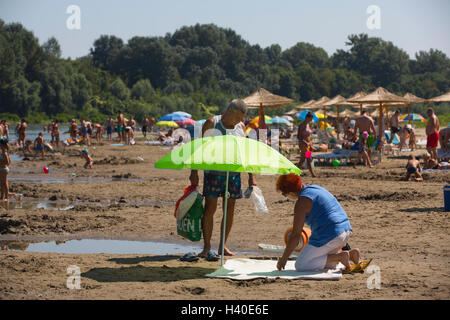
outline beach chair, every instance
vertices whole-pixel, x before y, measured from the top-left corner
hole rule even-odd
[[[438,149],[437,150],[437,155],[438,161],[450,161],[450,151],[443,150],[440,148]]]
[[[323,163],[331,164],[336,159],[340,161],[345,160],[345,165],[348,165],[349,160],[353,158],[354,159],[358,158],[358,151],[356,150],[344,149],[336,149],[332,151],[334,152],[316,155],[313,155],[312,158],[317,160],[320,163],[325,162]]]

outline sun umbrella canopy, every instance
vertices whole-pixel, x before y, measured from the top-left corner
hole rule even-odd
[[[303,111],[302,111],[296,114],[297,117],[301,120],[305,120],[306,116],[309,113],[307,112],[312,112],[309,110],[305,110]],[[314,113],[312,113],[313,115],[313,122],[315,122],[319,121],[319,117]]]
[[[426,122],[426,120],[422,115],[415,113],[411,113],[408,118],[408,114],[404,115],[400,117],[400,121],[413,121],[422,122]]]
[[[173,114],[177,114],[183,116],[183,117],[192,118],[192,115],[186,112],[182,111],[178,111],[171,113]]]
[[[168,169],[214,170],[218,171],[245,172],[259,174],[287,174],[291,173],[300,174],[301,172],[299,168],[273,148],[257,140],[230,135],[223,135],[196,139],[176,149],[155,163],[155,168]]]
[[[322,104],[324,107],[331,106],[344,105],[341,103],[345,103],[347,99],[340,95],[338,95],[328,101]]]
[[[189,118],[185,118],[185,120],[181,121],[173,121],[180,125],[193,125],[195,124],[195,120]]]
[[[432,98],[433,99],[426,100],[429,102],[450,102],[450,91],[440,96]]]
[[[281,124],[290,125],[291,123],[286,119],[282,117],[274,117],[271,119],[271,123],[274,124]]]
[[[189,118],[187,118],[178,114],[167,114],[165,115],[159,119],[157,120],[160,121],[184,121]]]
[[[289,122],[293,122],[294,121],[294,117],[293,119],[290,115],[283,115],[282,118],[283,118],[289,121]]]
[[[345,117],[355,118],[359,117],[359,114],[356,112],[352,111],[348,109],[345,110],[340,113],[340,116]]]
[[[364,96],[357,98],[351,98],[347,100],[348,102],[367,103],[377,103],[398,102],[403,102],[407,103],[408,101],[406,98],[396,95],[381,87],[379,87],[373,92]]]
[[[274,108],[281,107],[294,101],[294,100],[284,97],[276,95],[270,92],[263,88],[260,88],[249,96],[244,99],[244,103],[245,102],[249,108],[257,108],[261,106],[266,107],[270,107]]]
[[[294,107],[297,109],[308,109],[308,105],[309,106],[315,103],[317,101],[313,99],[312,99],[307,102],[301,105],[297,106]]]
[[[324,103],[328,102],[330,99],[328,97],[324,96],[315,102],[309,105],[309,108],[312,109],[319,109],[323,107],[324,105]]]
[[[269,124],[273,123],[271,122],[272,118],[269,116],[265,115],[264,118],[265,119],[265,123]],[[259,116],[258,116],[254,118],[253,118],[250,123],[253,124],[258,124],[259,122]]]
[[[160,121],[155,124],[156,126],[169,127],[179,127],[179,126],[176,122],[172,121]]]

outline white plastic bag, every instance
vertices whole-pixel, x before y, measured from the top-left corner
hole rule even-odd
[[[250,196],[252,199],[255,206],[255,209],[257,213],[264,213],[268,216],[269,212],[264,199],[262,192],[260,188],[256,186],[252,186],[252,190],[253,189]]]

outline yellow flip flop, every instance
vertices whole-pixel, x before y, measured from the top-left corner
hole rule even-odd
[[[352,263],[350,266],[350,270],[348,271],[344,271],[344,273],[357,273],[361,272],[368,267],[369,264],[371,263],[372,259],[368,260],[362,260],[357,264]]]

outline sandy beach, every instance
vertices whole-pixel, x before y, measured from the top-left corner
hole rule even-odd
[[[204,278],[220,266],[220,262],[209,262],[202,259],[196,262],[183,262],[179,260],[181,254],[160,255],[144,254],[69,254],[28,252],[19,250],[27,247],[27,242],[93,238],[143,240],[189,243],[176,234],[176,222],[174,216],[174,204],[189,184],[188,171],[154,169],[154,163],[170,151],[169,147],[144,145],[144,139],[138,139],[135,146],[111,146],[105,141],[100,145],[95,144],[88,149],[95,162],[92,170],[83,169],[83,161],[79,156],[80,148],[70,147],[63,153],[48,154],[45,160],[14,161],[11,166],[9,191],[23,194],[24,200],[51,199],[73,204],[73,208],[66,210],[32,209],[0,209],[0,240],[9,240],[0,251],[0,299],[256,299],[293,300],[304,299],[450,299],[450,291],[449,226],[449,212],[444,211],[443,186],[450,183],[449,171],[424,173],[424,182],[399,181],[405,174],[406,159],[409,153],[405,151],[398,156],[384,156],[383,161],[371,169],[362,166],[316,167],[320,178],[314,178],[305,170],[304,183],[322,185],[338,199],[348,215],[353,229],[350,245],[359,248],[364,259],[373,258],[372,264],[380,267],[381,289],[367,288],[368,273],[346,274],[338,281],[318,281],[271,279],[244,281]],[[276,176],[258,175],[256,180],[264,195],[270,215],[256,214],[250,198],[237,201],[234,224],[228,243],[230,250],[255,253],[235,257],[265,256],[264,252],[258,250],[258,243],[283,244],[284,231],[292,224],[294,202],[275,192]],[[69,290],[66,285],[68,276],[67,267],[77,265],[81,273],[81,290]],[[219,203],[212,239],[213,249],[217,251],[222,213]],[[25,179],[61,179],[62,183],[36,183]],[[242,174],[243,191],[247,186],[247,174]],[[51,173],[44,175],[42,167],[48,165]],[[425,149],[419,149],[414,154],[423,154]],[[203,174],[199,174],[201,187]]]

